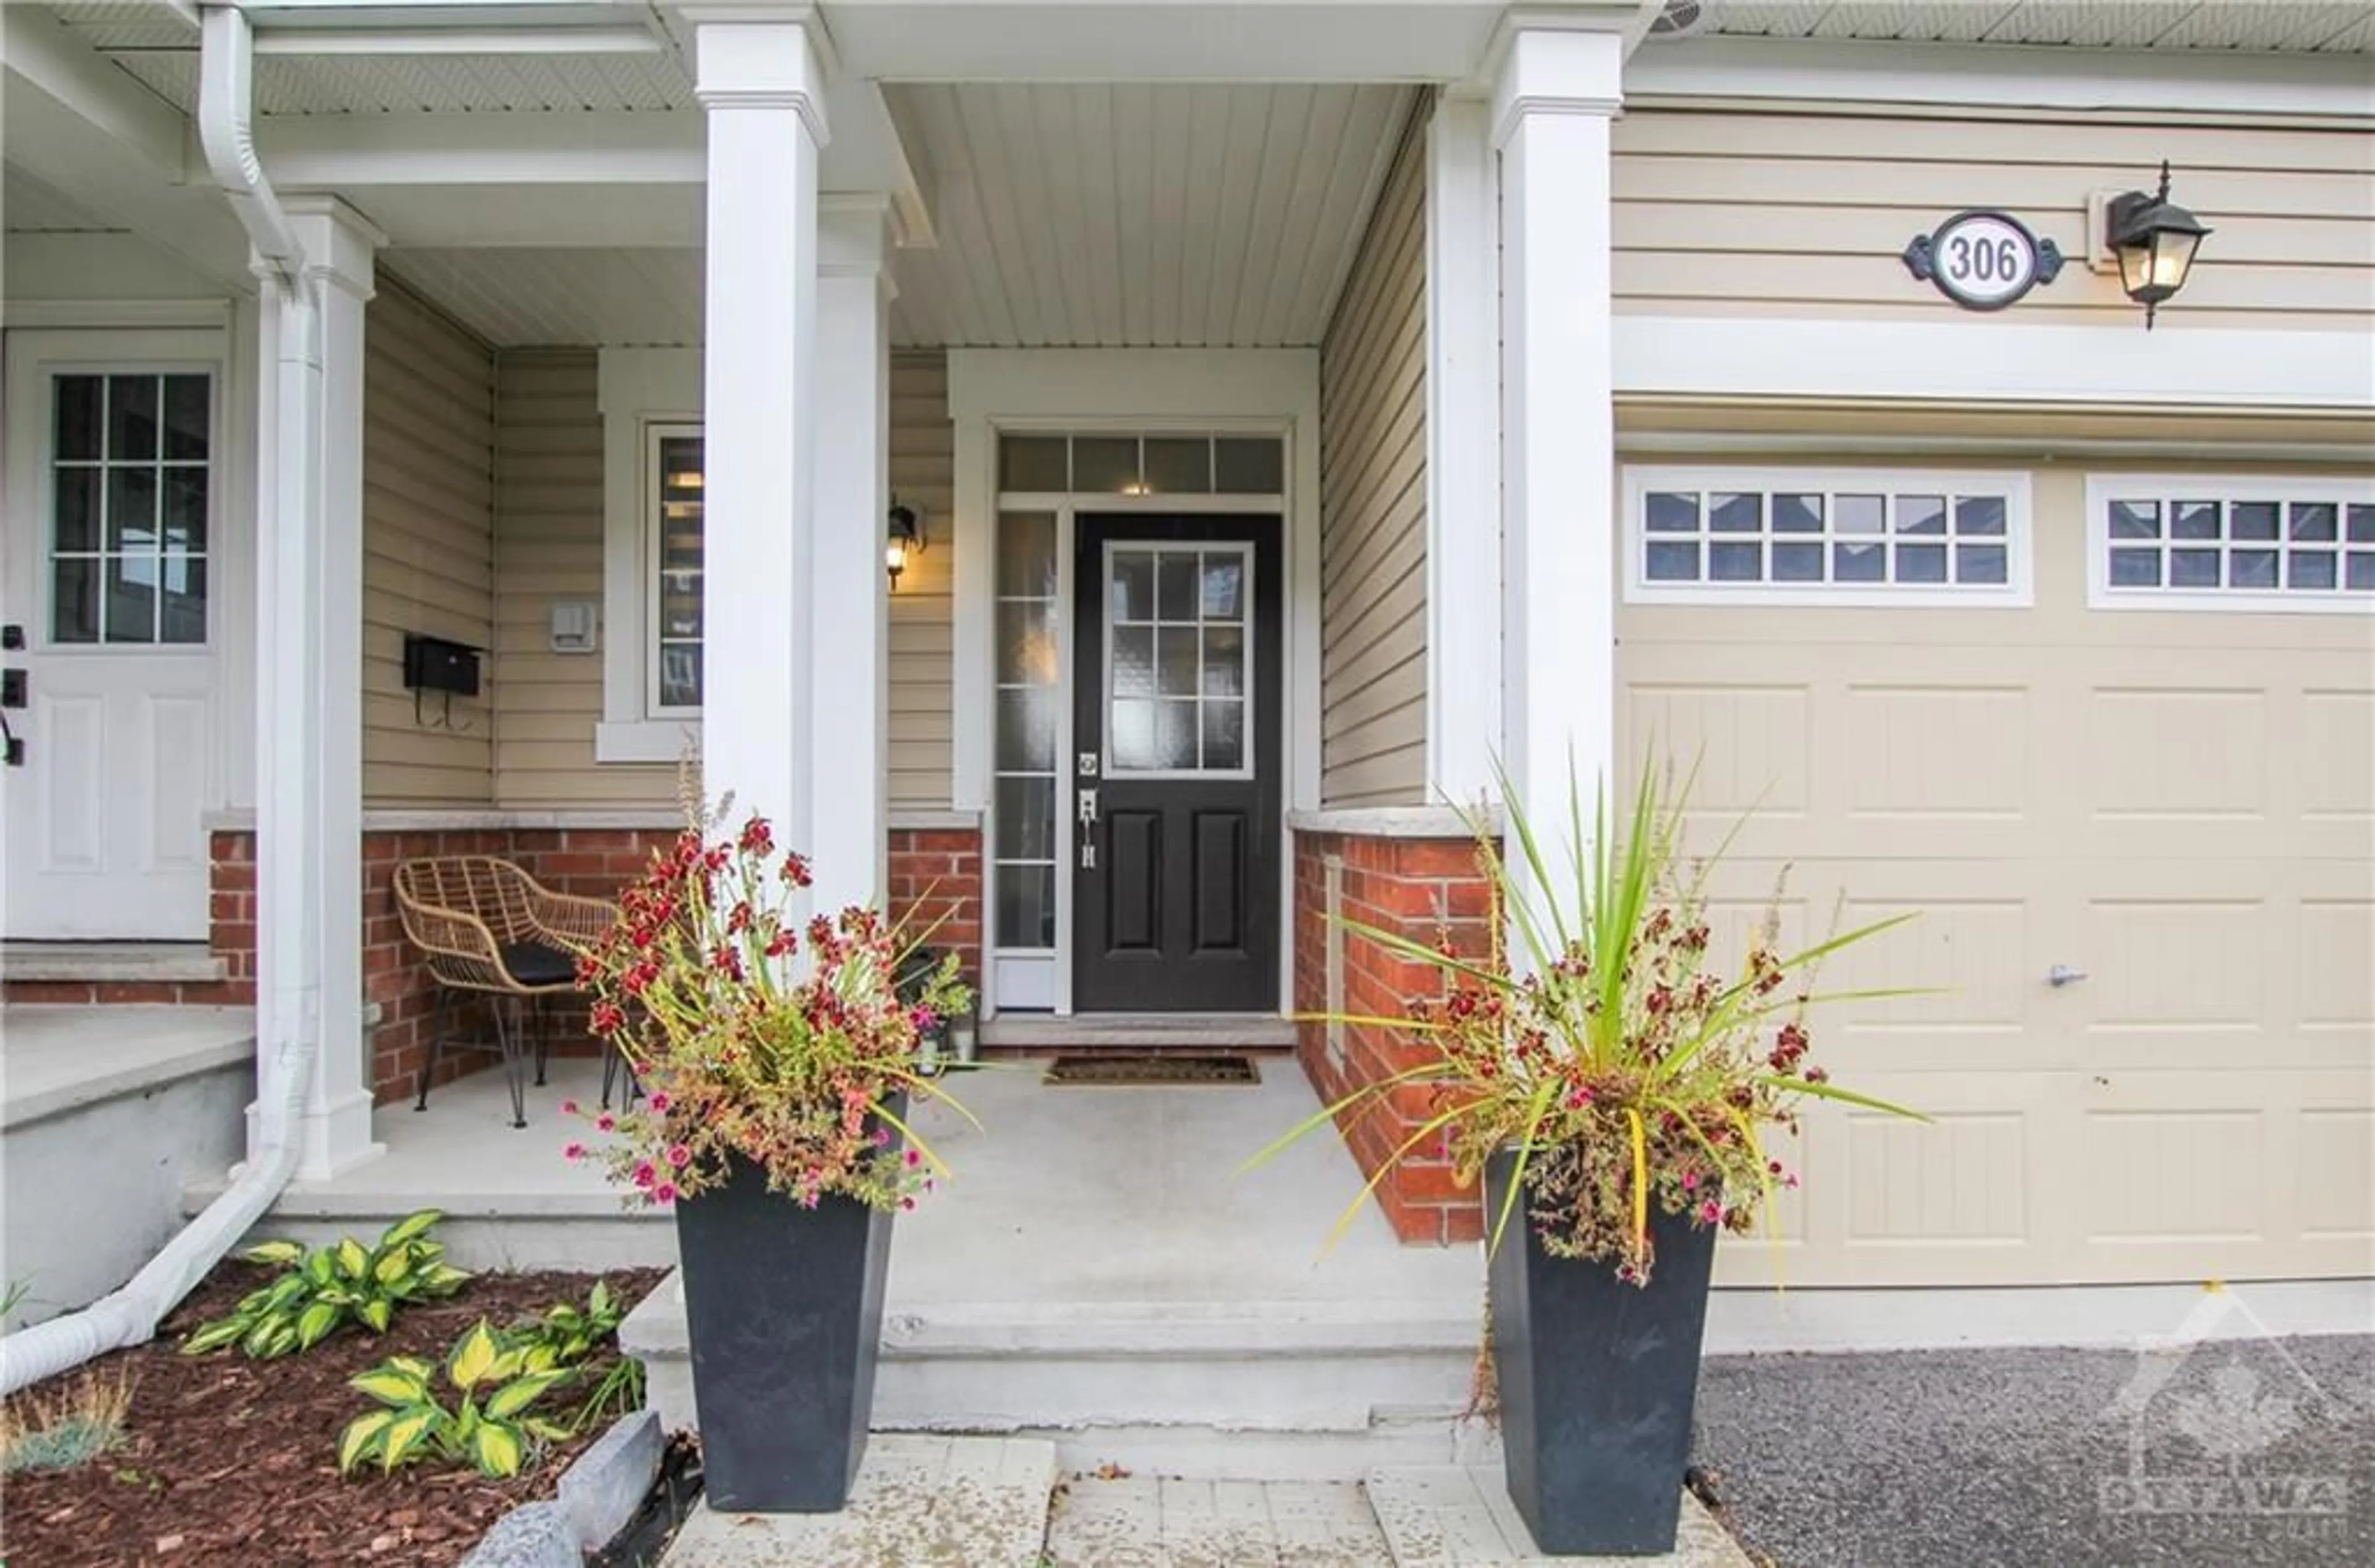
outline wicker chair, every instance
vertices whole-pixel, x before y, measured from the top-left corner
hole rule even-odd
[[[430,1053],[419,1072],[416,1110],[424,1110],[432,1075],[445,1047],[449,1008],[455,999],[485,998],[492,1016],[517,1127],[526,1127],[523,1078],[527,1035],[534,1032],[538,1085],[545,1083],[544,1004],[547,998],[578,993],[577,958],[611,924],[617,910],[605,901],[554,892],[543,887],[519,867],[496,857],[467,855],[411,860],[397,866],[393,885],[406,936],[422,955],[437,987]],[[603,1098],[608,1106],[616,1063],[606,1055]]]

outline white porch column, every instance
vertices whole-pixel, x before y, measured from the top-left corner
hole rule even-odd
[[[1509,778],[1539,836],[1553,887],[1535,890],[1573,914],[1575,843],[1567,808],[1571,777],[1583,794],[1587,833],[1594,792],[1614,786],[1614,580],[1610,124],[1620,106],[1624,42],[1613,33],[1526,29],[1515,33],[1493,94],[1494,140],[1498,150],[1502,284],[1501,330],[1505,748]]]
[[[371,1139],[370,1050],[361,973],[361,669],[364,309],[373,291],[373,252],[384,237],[336,198],[291,198],[285,202],[306,259],[294,289],[269,277],[262,287],[258,512],[258,1094],[272,1093],[272,1065],[291,1040],[319,1048],[301,1131],[299,1178],[326,1179],[383,1151]]]
[[[1494,759],[1502,743],[1502,623],[1498,260],[1491,106],[1483,100],[1447,97],[1438,100],[1427,130],[1427,612],[1428,616],[1427,746],[1430,794],[1439,801],[1469,808],[1497,795]]]
[[[696,93],[707,112],[706,324],[704,355],[705,571],[703,756],[704,784],[713,801],[731,791],[736,824],[755,810],[773,820],[778,843],[814,850],[809,759],[814,407],[816,332],[818,152],[826,138],[821,64],[800,22],[703,22],[697,29]]]
[[[828,912],[852,904],[883,905],[887,890],[887,720],[889,625],[884,553],[889,501],[888,197],[853,195],[825,197],[821,227],[816,374],[826,394],[816,404],[815,538],[812,569],[815,656],[809,668],[814,733],[810,758],[816,909]]]

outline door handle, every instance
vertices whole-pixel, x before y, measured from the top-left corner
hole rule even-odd
[[[2049,984],[2056,988],[2062,988],[2088,978],[2086,972],[2066,964],[2055,963],[2050,967],[2046,977]]]
[[[1092,826],[1099,820],[1098,792],[1094,790],[1081,790],[1077,796],[1078,819],[1083,826]]]
[[[25,708],[28,704],[28,672],[21,668],[0,670],[0,708],[15,710]]]

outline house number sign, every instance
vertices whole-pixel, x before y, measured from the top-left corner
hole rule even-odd
[[[1914,237],[1902,255],[1913,277],[1932,282],[1945,298],[1969,311],[1996,311],[2011,306],[2037,286],[2052,283],[2064,261],[2052,240],[2039,240],[2015,217],[1995,210],[1967,210],[1949,218],[1932,233]]]

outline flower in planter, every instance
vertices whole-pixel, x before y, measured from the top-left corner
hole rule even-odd
[[[1814,984],[1824,959],[1912,917],[1901,916],[1833,935],[1795,953],[1779,948],[1777,896],[1737,968],[1720,967],[1707,915],[1707,886],[1717,858],[1689,860],[1680,845],[1686,785],[1668,799],[1648,771],[1613,844],[1604,809],[1587,826],[1578,790],[1568,801],[1573,856],[1559,900],[1535,897],[1554,877],[1521,801],[1504,794],[1508,850],[1478,821],[1478,860],[1495,893],[1488,951],[1466,957],[1449,941],[1432,946],[1347,918],[1344,929],[1441,975],[1443,995],[1394,1020],[1344,1019],[1350,1024],[1388,1023],[1428,1049],[1430,1061],[1359,1089],[1293,1129],[1255,1161],[1320,1128],[1384,1105],[1413,1086],[1428,1091],[1429,1112],[1339,1221],[1339,1233],[1400,1161],[1421,1149],[1450,1159],[1459,1182],[1473,1185],[1495,1153],[1512,1151],[1517,1168],[1487,1232],[1496,1248],[1519,1202],[1547,1253],[1611,1265],[1625,1282],[1646,1286],[1653,1270],[1652,1210],[1736,1232],[1747,1231],[1777,1190],[1798,1185],[1767,1140],[1796,1134],[1802,1102],[1816,1097],[1910,1117],[1918,1114],[1832,1084],[1825,1068],[1809,1063],[1808,1011],[1820,1003],[1912,994],[1899,989],[1824,994]]]
[[[638,1107],[595,1117],[597,1129],[615,1136],[593,1152],[635,1204],[668,1206],[725,1182],[731,1159],[746,1159],[765,1170],[769,1186],[809,1207],[835,1194],[886,1210],[908,1207],[929,1175],[946,1168],[897,1110],[903,1095],[955,1102],[916,1067],[920,1039],[946,1015],[970,1005],[952,954],[918,976],[915,958],[927,933],[912,937],[870,909],[854,907],[800,921],[794,903],[811,880],[806,860],[775,845],[772,826],[754,815],[732,836],[709,836],[723,810],[656,854],[646,877],[622,892],[619,919],[582,961],[581,978],[595,991],[594,1027],[619,1048],[651,1091]]]

